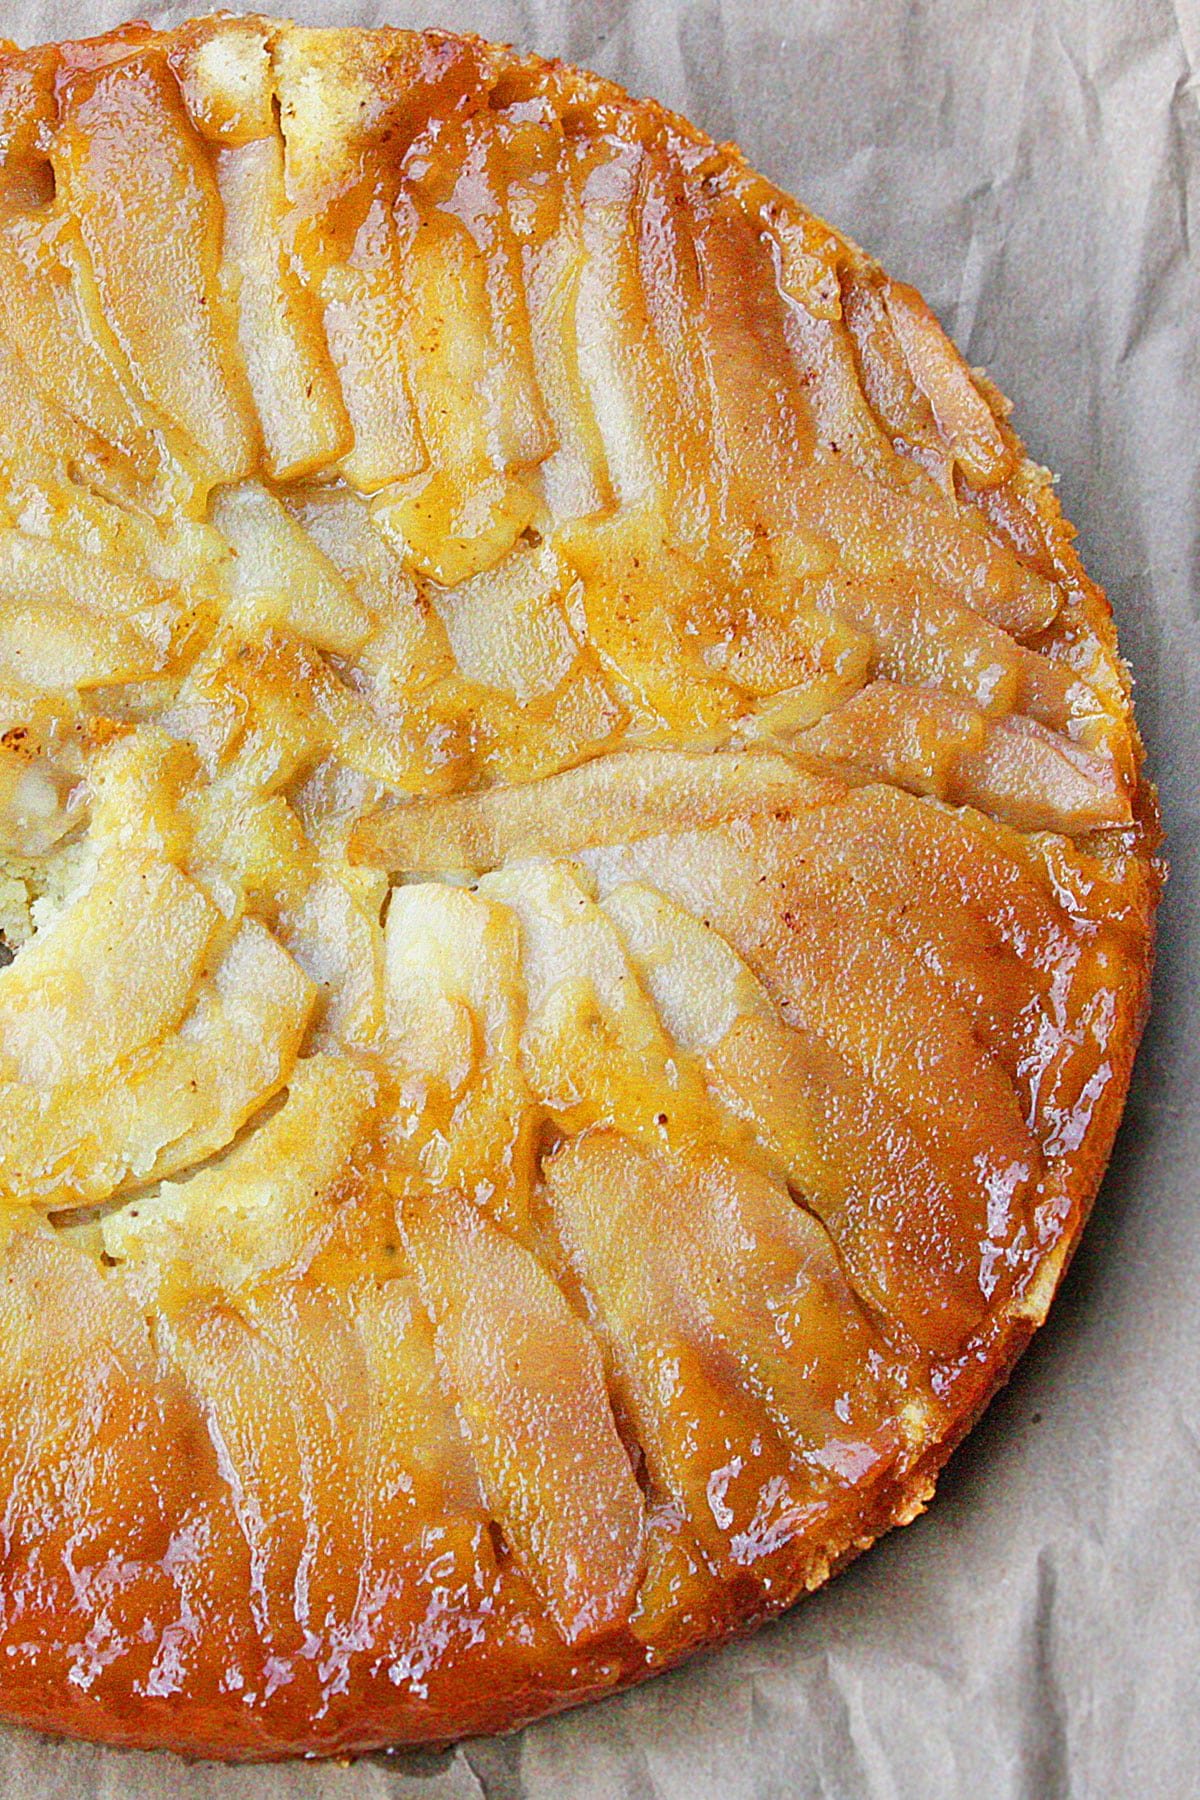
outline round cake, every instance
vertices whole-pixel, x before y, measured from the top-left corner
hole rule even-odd
[[[997,390],[965,364],[917,293],[687,122],[585,73],[468,38],[221,17],[0,56],[0,1714],[59,1732],[226,1757],[338,1753],[503,1729],[638,1679],[781,1610],[930,1498],[936,1472],[1042,1321],[1107,1163],[1146,1003],[1158,876],[1156,819],[1108,605],[1082,569],[1046,471],[1027,460]]]

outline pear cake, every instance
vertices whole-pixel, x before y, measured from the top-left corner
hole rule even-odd
[[[916,292],[688,123],[591,75],[469,38],[218,16],[165,33],[135,24],[95,40],[0,52],[0,1261],[0,1714],[61,1733],[229,1757],[340,1753],[502,1729],[633,1681],[780,1611],[929,1499],[937,1471],[1042,1321],[1108,1161],[1146,1003],[1158,874],[1156,818],[1108,604],[1083,571],[1045,470],[1028,461],[998,391],[966,365]]]

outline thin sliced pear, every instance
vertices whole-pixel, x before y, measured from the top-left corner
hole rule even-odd
[[[800,1529],[829,1477],[800,1466],[759,1398],[738,1383],[725,1348],[714,1342],[701,1307],[681,1276],[659,1205],[663,1176],[657,1163],[614,1133],[600,1132],[569,1141],[546,1165],[546,1196],[557,1230],[605,1350],[613,1386],[640,1445],[653,1486],[680,1505],[710,1564],[723,1573],[753,1568]]]
[[[873,673],[889,681],[914,688],[931,688],[971,701],[992,717],[1022,708],[1051,728],[1064,729],[1075,716],[1099,705],[1075,672],[1025,647],[961,603],[916,578],[863,580],[835,575],[814,584],[814,604],[869,635],[877,650]]]
[[[522,1220],[526,1215],[533,1154],[531,1098],[518,1060],[525,1004],[519,929],[510,909],[480,894],[432,883],[418,883],[393,889],[386,922],[386,1018],[393,1062],[403,1079],[422,1082],[419,1154],[424,1171],[434,1183],[459,1186],[496,1211]]]
[[[461,674],[468,680],[511,693],[520,706],[551,693],[571,676],[581,648],[567,621],[562,599],[570,582],[569,572],[549,546],[531,547],[520,544],[501,564],[439,594],[435,601]]]
[[[82,553],[64,544],[0,526],[0,674],[30,687],[50,689],[90,688],[144,678],[163,671],[170,659],[174,629],[187,621],[187,609],[179,593],[127,561]]]
[[[993,719],[968,700],[878,679],[789,741],[791,749],[824,765],[855,770],[872,778],[959,803],[975,804],[1004,822],[1026,830],[1050,829],[1070,834],[1129,822],[1131,799],[1114,763],[1031,719],[1012,714]]]
[[[995,1251],[982,1237],[974,1209],[966,1210],[952,1173],[935,1160],[902,1107],[856,1065],[810,1031],[761,1016],[743,1014],[711,1052],[710,1065],[718,1089],[753,1128],[758,1139],[829,1230],[855,1287],[883,1317],[895,1320],[920,1349],[940,1359],[951,1359],[984,1317],[995,1286]]]
[[[575,355],[604,448],[605,461],[619,502],[626,507],[651,499],[659,491],[663,477],[644,402],[651,378],[645,365],[649,348],[639,305],[629,317],[629,302],[640,297],[636,279],[633,203],[639,153],[637,145],[614,147],[608,159],[598,158],[592,143],[568,143],[566,173],[572,186],[584,256],[578,270],[574,299]]]
[[[152,426],[136,401],[133,381],[118,343],[105,322],[77,222],[59,208],[30,215],[14,212],[0,218],[0,321],[7,336],[47,395],[97,437],[125,454],[143,475],[153,475],[158,453]]]
[[[602,437],[591,403],[579,347],[579,295],[586,257],[578,209],[571,190],[556,178],[562,150],[562,128],[549,107],[541,118],[531,118],[526,106],[517,120],[498,114],[508,170],[510,219],[522,238],[522,271],[532,351],[538,384],[553,430],[554,444],[534,476],[551,514],[558,520],[570,520],[612,511],[615,499]]]
[[[622,1139],[607,1135],[581,1143],[562,1157],[563,1171],[595,1161],[584,1181],[592,1181],[601,1167],[619,1196],[618,1209],[630,1226],[638,1215],[659,1236],[707,1338],[727,1355],[735,1382],[762,1402],[778,1429],[802,1459],[854,1483],[895,1443],[889,1418],[893,1398],[880,1374],[887,1358],[883,1342],[850,1288],[825,1228],[793,1202],[782,1185],[714,1147],[680,1159],[650,1158]]]
[[[794,1097],[776,1110],[780,1119],[799,1106],[826,1166],[843,1161],[845,1136],[858,1130],[863,1144],[896,1143],[898,1123],[910,1152],[898,1166],[894,1185],[881,1162],[878,1186],[885,1220],[879,1239],[885,1259],[888,1228],[898,1242],[919,1215],[930,1221],[926,1250],[918,1233],[909,1269],[930,1258],[929,1292],[951,1295],[955,1322],[981,1315],[998,1290],[1010,1285],[1029,1243],[1028,1203],[1043,1164],[1004,1063],[983,1048],[949,984],[916,957],[887,925],[889,903],[849,872],[828,870],[810,842],[813,822],[801,814],[793,821],[765,816],[739,827],[651,840],[621,849],[588,853],[603,890],[631,878],[654,886],[717,928],[747,962],[789,1029],[748,1016],[735,1027],[745,1052],[735,1067],[724,1054],[714,1057],[721,1079],[753,1114],[756,1108],[747,1068],[770,1089],[775,1067]],[[824,1174],[799,1165],[795,1172],[854,1265],[851,1247],[823,1205]],[[902,1164],[914,1164],[913,1193],[927,1197],[904,1212]],[[938,1100],[949,1090],[957,1096],[952,1110]],[[902,904],[905,876],[899,868],[897,904]]]
[[[462,151],[456,159],[458,176],[447,206],[466,226],[483,257],[490,319],[490,352],[486,361],[484,401],[498,453],[508,469],[527,468],[540,463],[555,446],[555,434],[537,381],[518,234],[506,181],[507,159],[503,124],[489,107],[464,120]]]
[[[330,352],[338,371],[343,401],[352,425],[353,443],[341,459],[340,470],[352,487],[369,494],[422,473],[429,459],[411,389],[411,378],[404,348],[409,329],[408,305],[403,284],[401,246],[390,210],[378,199],[362,223],[350,255],[342,263],[330,262],[320,283],[324,325]]]
[[[351,428],[322,328],[319,306],[296,273],[291,244],[294,215],[286,192],[283,144],[277,127],[270,40],[264,21],[227,19],[194,22],[178,35],[170,57],[194,125],[214,147],[214,167],[223,210],[221,283],[237,325],[242,358],[262,433],[268,474],[279,482],[324,470],[352,447]]]
[[[735,176],[709,181],[702,167],[685,181],[687,220],[703,303],[695,315],[702,367],[707,381],[714,455],[730,467],[742,507],[758,514],[769,527],[783,528],[796,521],[795,498],[799,473],[811,462],[816,444],[816,426],[812,408],[791,357],[784,332],[785,307],[778,294],[769,241],[740,205]]]
[[[343,576],[373,620],[375,632],[359,649],[357,659],[386,703],[400,709],[436,681],[453,673],[454,660],[441,619],[406,567],[403,558],[374,526],[367,503],[347,486],[299,487],[285,496],[285,503],[313,542]]]
[[[162,1364],[145,1318],[94,1258],[44,1227],[16,1231],[0,1253],[0,1475],[9,1505],[8,1554],[16,1561],[36,1556],[50,1583],[64,1562],[77,1581],[104,1580],[104,1569],[159,1563],[175,1539],[181,1517],[208,1503],[219,1481],[214,1454],[197,1407],[175,1372]]]
[[[568,1644],[584,1644],[624,1624],[631,1611],[642,1566],[643,1501],[610,1408],[598,1346],[534,1256],[506,1236],[463,1196],[444,1194],[405,1205],[403,1225],[489,1507]]]
[[[379,1098],[377,1077],[345,1057],[319,1055],[300,1060],[290,1073],[285,1101],[220,1160],[136,1199],[104,1220],[103,1233],[107,1253],[132,1268],[179,1274],[195,1289],[209,1286],[231,1294],[270,1274],[288,1269],[307,1248],[311,1253],[328,1231],[354,1183],[339,1190],[339,1181],[371,1126]]]
[[[365,1487],[374,1498],[374,1531],[385,1539],[397,1535],[398,1525],[409,1538],[419,1534],[428,1514],[446,1511],[467,1513],[482,1521],[485,1515],[478,1474],[438,1363],[433,1326],[410,1267],[381,1278],[358,1281],[347,1295],[366,1358],[370,1399],[370,1462]]]
[[[211,507],[212,522],[229,543],[234,555],[227,575],[230,601],[226,616],[231,626],[250,637],[273,628],[286,630],[321,649],[351,656],[369,635],[373,620],[342,575],[273,494],[255,481],[222,490]]]
[[[288,217],[282,142],[273,135],[220,150],[216,160],[216,176],[224,217],[222,280],[236,307],[239,342],[264,441],[268,473],[277,481],[290,481],[324,469],[350,454],[353,430],[316,306],[295,276],[288,252]]]
[[[447,587],[499,562],[534,518],[535,498],[514,473],[503,446],[493,442],[484,405],[492,343],[492,325],[483,257],[464,225],[448,211],[418,202],[406,193],[397,206],[407,298],[407,364],[416,412],[430,460],[430,473],[415,480],[410,491],[378,496],[374,510],[382,528],[404,545],[415,567]]]
[[[387,121],[375,113],[366,76],[376,45],[352,34],[340,41],[346,54],[311,56],[312,40],[306,31],[291,29],[272,47],[272,71],[279,101],[286,191],[304,222],[293,245],[297,265],[318,308],[354,437],[339,466],[344,477],[365,494],[420,475],[430,463],[413,403],[408,362],[410,323],[403,257],[394,214],[395,180],[384,148],[372,142],[372,128],[384,133]],[[342,159],[349,154],[367,177],[365,199],[348,225],[340,201]]]
[[[797,769],[781,757],[765,753],[707,755],[687,752],[626,749],[536,782],[429,801],[416,801],[365,817],[351,833],[352,857],[397,871],[480,873],[514,859],[579,853],[591,846],[651,837],[674,826],[685,830],[775,806],[807,804],[822,792],[821,779]]]
[[[0,1075],[49,1092],[62,1082],[76,1082],[161,1040],[182,1018],[191,1001],[219,921],[213,902],[178,869],[147,854],[105,868],[0,974]]]
[[[667,1032],[691,1055],[707,1056],[741,1015],[772,1016],[774,1009],[765,991],[738,954],[713,927],[645,882],[626,882],[606,892],[600,904],[616,926]]]
[[[57,190],[77,222],[93,268],[105,316],[149,402],[196,448],[209,481],[236,480],[248,473],[257,449],[257,426],[238,352],[234,321],[227,315],[220,287],[221,200],[202,143],[186,115],[178,89],[160,50],[132,48],[130,55],[98,67],[66,70],[60,83],[60,120],[52,148]],[[154,191],[154,209],[131,205],[132,195]]]
[[[0,1089],[0,1192],[58,1207],[98,1203],[130,1183],[155,1180],[224,1149],[244,1123],[288,1080],[312,1006],[314,991],[295,964],[258,923],[248,920],[240,926],[210,977],[200,981],[194,1002],[175,1032],[154,1046],[75,1081],[60,1083],[50,1093],[7,1082]]]
[[[734,950],[714,929],[646,884],[628,882],[612,890],[601,903],[619,927],[668,1031],[687,1049],[703,1058],[709,1085],[729,1110],[752,1128],[760,1148],[829,1227],[855,1280],[877,1309],[898,1319],[924,1348],[954,1347],[978,1316],[982,1297],[970,1274],[972,1245],[958,1245],[952,1194],[896,1108],[854,1076],[847,1064],[806,1034],[785,1027],[764,989]],[[879,1143],[903,1147],[899,1153],[880,1154]]]
[[[380,873],[333,863],[306,889],[302,899],[281,923],[281,934],[290,952],[318,988],[319,1000],[315,1022],[318,1048],[331,1048],[340,1042],[365,1048],[379,1042],[384,1032],[383,938],[380,921],[387,894],[387,879]]]
[[[992,724],[982,745],[960,759],[948,799],[978,806],[999,820],[1025,831],[1054,831],[1070,836],[1133,823],[1131,790],[1110,756],[1096,753],[1032,719],[1013,715]]]
[[[367,1519],[360,1498],[365,1465],[367,1375],[362,1345],[344,1308],[321,1286],[270,1287],[242,1311],[223,1298],[191,1299],[178,1306],[162,1331],[171,1359],[205,1417],[218,1454],[251,1571],[249,1603],[256,1627],[286,1655],[353,1617]]]
[[[161,650],[124,619],[100,619],[86,609],[61,603],[16,602],[0,602],[0,675],[11,682],[44,691],[90,690],[148,678],[162,671],[165,660]]]
[[[571,1131],[596,1123],[615,1124],[640,1139],[657,1145],[701,1138],[712,1125],[706,1093],[698,1071],[665,1034],[613,924],[580,883],[578,869],[564,863],[533,861],[508,866],[482,878],[478,892],[509,907],[519,920],[527,1004],[521,1048],[526,1075],[536,1097]]]
[[[1022,639],[1051,625],[1063,604],[1064,592],[1056,583],[1021,562],[1010,548],[989,534],[980,515],[951,507],[937,489],[916,474],[901,484],[885,482],[851,468],[839,457],[825,464],[818,461],[799,475],[782,529],[792,523],[819,534],[836,546],[840,566],[856,579],[890,578],[934,582],[938,588],[1000,629]]]
[[[264,441],[268,473],[277,481],[290,481],[325,468],[351,449],[352,431],[321,324],[320,308],[297,274],[292,253],[293,213],[286,190],[283,143],[277,127],[270,39],[263,21],[227,19],[194,22],[177,37],[171,59],[193,122],[215,149],[214,164],[224,215],[221,280],[238,322],[239,342]]]
[[[999,424],[958,351],[919,294],[909,286],[889,280],[883,294],[889,318],[916,384],[929,400],[937,425],[967,479],[981,489],[996,486],[1012,472],[1015,455],[1002,436]]]

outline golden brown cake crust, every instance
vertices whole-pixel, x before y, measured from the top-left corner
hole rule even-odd
[[[1084,573],[1046,473],[1028,462],[1000,394],[962,361],[918,295],[692,125],[589,74],[444,33],[329,31],[225,17],[0,56],[0,927],[11,954],[0,988],[0,1713],[52,1731],[230,1758],[342,1753],[504,1729],[639,1679],[779,1612],[929,1500],[938,1471],[1042,1322],[1107,1166],[1149,997],[1160,834],[1107,600]]]

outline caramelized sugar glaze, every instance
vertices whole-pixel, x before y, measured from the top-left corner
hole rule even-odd
[[[783,1607],[928,1499],[936,1471],[1044,1315],[1109,1155],[1145,1003],[1157,878],[1155,820],[1108,606],[1081,568],[1044,471],[1027,461],[997,391],[966,368],[917,294],[691,126],[594,78],[469,39],[218,20],[0,56],[0,918],[13,959],[1,973],[0,1708],[51,1729],[232,1756],[333,1751],[500,1728],[639,1677]]]

